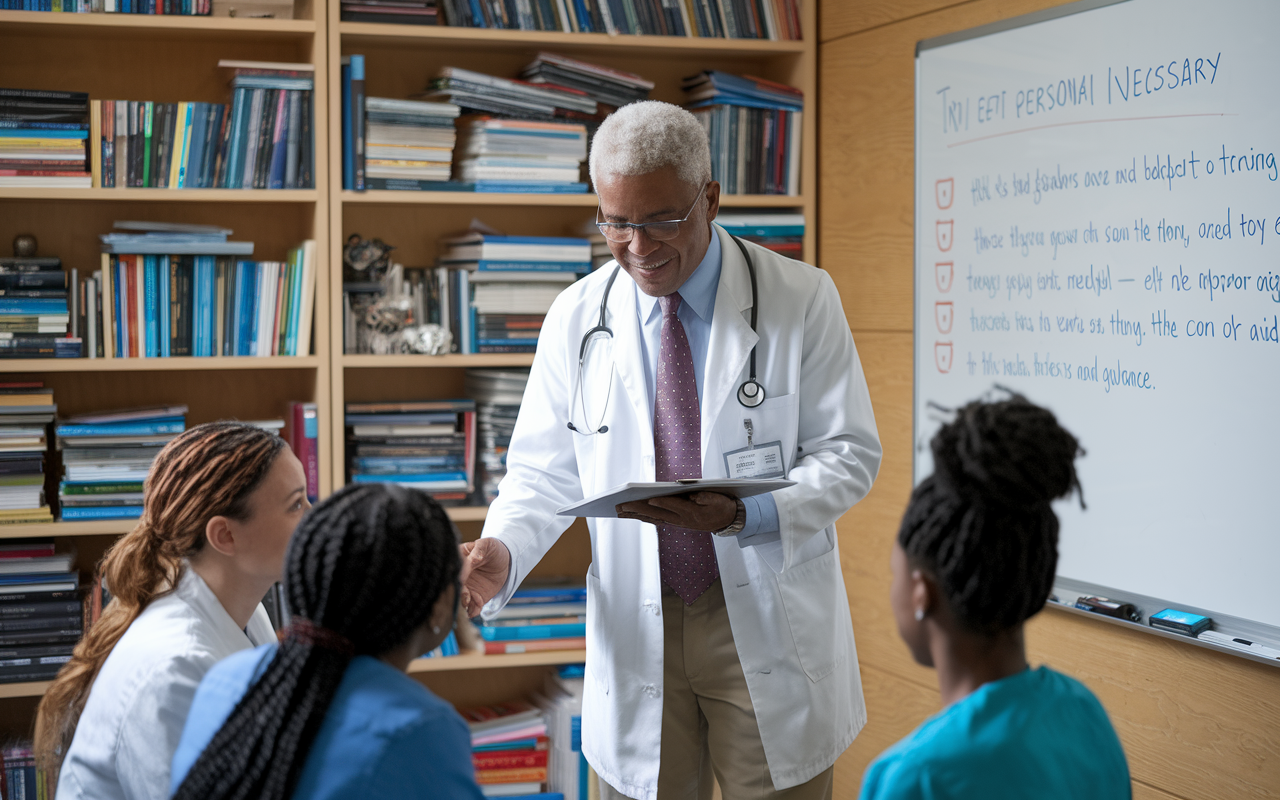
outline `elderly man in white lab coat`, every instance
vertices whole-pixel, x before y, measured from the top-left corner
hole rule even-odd
[[[830,798],[833,764],[866,722],[848,603],[840,568],[835,521],[868,493],[879,467],[881,450],[863,373],[836,288],[825,272],[733,238],[713,222],[719,207],[719,184],[712,180],[707,137],[694,116],[669,103],[645,102],[624,107],[604,122],[593,140],[590,167],[600,200],[598,217],[616,260],[565,290],[547,316],[508,456],[507,471],[478,542],[464,545],[464,597],[469,613],[496,613],[571,522],[556,509],[627,482],[732,477],[787,477],[795,485],[746,500],[711,492],[623,504],[615,518],[590,519],[592,561],[588,576],[587,657],[582,748],[600,778],[603,797],[709,799],[713,773],[726,798]]]

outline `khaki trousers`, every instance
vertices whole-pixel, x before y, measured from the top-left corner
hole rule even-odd
[[[663,586],[664,648],[663,710],[657,800],[711,800],[716,782],[725,800],[831,800],[833,772],[831,768],[804,784],[780,791],[772,783],[750,696],[732,634],[721,584],[717,581],[689,607],[671,590]],[[600,791],[602,800],[620,800],[625,797],[601,778]]]

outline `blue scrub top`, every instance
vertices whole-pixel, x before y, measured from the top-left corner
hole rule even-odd
[[[442,800],[484,800],[474,778],[469,728],[455,710],[420,684],[388,664],[368,656],[357,656],[351,661],[311,749],[293,796],[294,800],[318,800],[322,798],[438,798]],[[277,645],[270,644],[237,653],[218,663],[207,673],[197,690],[172,766],[170,795],[177,789],[197,758],[274,655]]]
[[[860,800],[1081,800],[1131,800],[1130,777],[1123,749],[1102,705],[1082,683],[1042,666],[986,685],[926,721],[910,735],[881,754],[866,770]]]

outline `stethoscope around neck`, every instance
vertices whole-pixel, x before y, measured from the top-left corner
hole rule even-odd
[[[578,397],[570,401],[583,404],[585,417],[585,401],[583,390],[586,357],[590,344],[598,337],[613,338],[613,333],[606,320],[608,298],[622,266],[616,266],[606,284],[601,300],[598,324],[584,334],[580,344],[579,359]],[[756,344],[753,345],[749,354],[749,377],[738,387],[737,398],[741,405],[747,408],[755,408],[762,404],[766,398],[765,388],[757,379]],[[750,279],[751,291],[751,302],[750,325],[753,333],[757,333],[757,282],[753,259],[743,241],[730,233],[731,238],[738,247],[745,259]],[[608,425],[601,425],[594,430],[582,430],[569,420],[567,427],[576,433],[586,435],[608,432]]]

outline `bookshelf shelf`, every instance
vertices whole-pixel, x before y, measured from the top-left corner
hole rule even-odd
[[[1,187],[0,200],[106,201],[129,202],[147,201],[152,202],[233,203],[315,203],[321,199],[321,191],[314,189],[288,190],[206,189],[109,188]]]
[[[779,41],[666,36],[621,35],[487,29],[441,26],[416,26],[373,23],[339,22],[338,29],[343,41],[355,46],[428,45],[485,49],[518,47],[551,48],[576,54],[608,53],[615,54],[620,50],[660,57],[671,54],[689,54],[715,56],[748,55],[797,55],[806,51],[803,41]]]
[[[269,357],[199,357],[134,358],[90,359],[86,358],[46,359],[9,359],[0,361],[0,373],[69,372],[135,372],[206,370],[287,369],[307,369],[319,367],[321,359],[317,356],[273,356]]]
[[[565,650],[488,656],[480,654],[471,654],[440,658],[422,658],[414,660],[407,669],[410,674],[419,673],[441,672],[548,665],[578,664],[586,661],[586,650]],[[43,684],[32,684],[39,687]]]
[[[595,208],[598,202],[596,194],[537,194],[450,192],[369,190],[364,192],[341,191],[342,203],[363,204],[390,204],[407,205],[416,204],[457,206],[462,205],[528,206],[546,207],[551,206]],[[774,195],[721,195],[721,206],[729,208],[797,208],[805,205],[804,196]]]
[[[43,695],[53,681],[31,682],[0,684],[0,698],[38,697]]]
[[[434,356],[426,355],[341,355],[341,365],[346,368],[402,368],[527,367],[533,364],[534,353],[495,353],[493,354],[458,354]]]
[[[115,519],[65,522],[14,524],[0,526],[0,539],[36,537],[66,537],[108,535],[120,535],[132,530],[137,523],[137,519]]]
[[[315,20],[287,20],[169,15],[150,15],[107,13],[65,13],[10,11],[0,11],[0,27],[22,27],[34,32],[41,30],[58,34],[76,31],[87,34],[126,31],[131,34],[154,32],[168,37],[189,36],[300,38],[313,37],[317,29]]]

